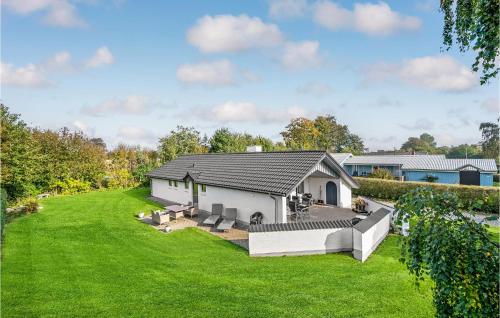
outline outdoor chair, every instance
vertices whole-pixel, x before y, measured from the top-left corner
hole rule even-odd
[[[193,206],[192,202],[188,202],[189,209],[188,209],[184,211],[184,216],[189,216],[191,218],[198,215],[198,210]]]
[[[220,203],[216,204],[212,204],[212,211],[210,216],[203,221],[203,225],[213,226],[217,224],[220,220],[222,216],[223,208],[223,204],[218,204]]]
[[[160,225],[165,223],[169,223],[170,219],[170,217],[169,213],[165,213],[161,211],[154,211],[152,214],[152,222]]]
[[[236,221],[237,215],[237,209],[235,208],[226,208],[225,210],[224,208],[223,218],[222,220],[217,227],[217,230],[221,231],[225,231],[231,229],[234,225]]]

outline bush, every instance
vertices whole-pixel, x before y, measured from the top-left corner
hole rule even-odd
[[[7,193],[4,188],[0,188],[0,240],[3,236],[3,233],[4,227],[6,220],[7,197]]]
[[[394,177],[390,171],[390,170],[384,168],[381,168],[377,169],[367,177],[371,178],[382,179],[390,180],[394,180]]]
[[[85,192],[90,191],[91,187],[91,182],[79,180],[69,178],[63,181],[59,180],[52,183],[50,187],[52,191],[61,194],[75,194],[81,192]]]
[[[353,189],[353,194],[358,195],[362,195],[380,199],[391,200],[398,200],[401,196],[410,191],[419,187],[430,187],[434,190],[441,193],[446,192],[456,193],[464,205],[469,209],[486,213],[498,213],[499,205],[499,193],[498,188],[494,187],[471,186],[450,184],[441,184],[421,182],[399,181],[377,179],[358,177],[353,177],[361,187],[358,189]]]
[[[431,174],[427,174],[423,179],[422,177],[422,181],[432,183],[437,182],[439,178],[436,176]]]
[[[33,198],[29,198],[28,200],[27,198],[24,204],[24,212],[27,213],[34,213],[38,211],[39,205],[38,201],[37,200]]]

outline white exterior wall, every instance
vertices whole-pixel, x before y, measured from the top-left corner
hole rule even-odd
[[[340,207],[345,208],[349,208],[349,210],[352,206],[352,197],[351,188],[346,182],[341,179],[339,179],[340,187],[338,183],[337,185],[340,190],[340,195],[337,197],[340,198],[339,204]]]
[[[390,227],[391,214],[387,214],[387,215],[365,232],[363,233],[353,228],[353,256],[357,259],[363,262],[367,259],[388,234]]]
[[[322,254],[343,251],[352,251],[352,228],[339,228],[335,229],[320,229],[312,230],[290,231],[262,232],[249,232],[249,252],[250,256],[272,256],[295,255]]]
[[[169,186],[168,180],[156,179],[151,179],[151,194],[152,196],[166,200],[173,201],[182,204],[187,204],[192,201],[192,185],[190,181],[189,188],[185,190],[185,186],[183,181],[177,181],[178,185],[179,186],[175,187],[172,180],[172,186]]]
[[[304,191],[312,194],[313,198],[323,200],[323,202],[326,202],[326,184],[331,181],[335,183],[337,187],[337,206],[344,208],[351,208],[351,189],[349,185],[339,178],[327,178],[313,177],[309,177],[304,180]]]
[[[279,208],[279,201],[282,201],[281,197],[276,197],[277,203],[267,194],[257,193],[211,186],[206,186],[206,192],[202,192],[200,187],[198,192],[199,196],[198,200],[199,208],[210,212],[214,203],[222,203],[225,208],[237,208],[237,220],[244,224],[248,224],[252,214],[258,211],[264,214],[263,223],[285,223],[280,219],[279,210],[278,211],[278,221],[275,220],[275,215],[276,203]],[[286,223],[286,208],[285,210],[284,215]]]

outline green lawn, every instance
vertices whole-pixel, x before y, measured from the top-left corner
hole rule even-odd
[[[349,253],[298,257],[250,258],[245,250],[203,231],[191,229],[165,234],[137,221],[133,215],[140,210],[153,208],[154,204],[144,199],[148,189],[122,191],[96,192],[72,196],[50,198],[42,201],[44,207],[39,214],[18,218],[6,226],[6,235],[2,250],[2,270],[1,311],[2,317],[47,317],[51,316],[82,317],[118,317],[122,316],[145,317],[161,316],[166,317],[318,317],[428,317],[433,315],[430,283],[425,283],[418,291],[413,284],[413,280],[398,261],[397,237],[389,237],[364,264],[354,260]]]

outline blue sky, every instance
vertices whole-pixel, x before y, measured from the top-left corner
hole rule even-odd
[[[109,146],[122,142],[154,147],[158,138],[166,134],[177,125],[193,126],[202,133],[210,134],[218,127],[268,136],[275,140],[291,118],[330,113],[362,138],[371,150],[399,147],[408,137],[428,132],[435,136],[439,145],[479,142],[479,122],[494,121],[498,115],[498,79],[485,86],[479,86],[478,75],[469,71],[474,55],[453,50],[441,51],[442,16],[438,11],[438,1],[423,0],[378,2],[282,0],[266,1],[164,1],[36,0],[24,1],[2,0],[2,101],[32,125],[44,128],[59,128],[63,126],[79,129],[92,136],[103,137]]]

